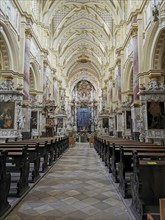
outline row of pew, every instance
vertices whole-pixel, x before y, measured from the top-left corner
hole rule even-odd
[[[119,190],[123,198],[131,198],[131,209],[135,216],[137,220],[147,220],[147,213],[159,213],[159,198],[165,198],[165,146],[161,146],[148,143],[144,143],[137,141],[131,140],[127,140],[120,138],[108,137],[103,139],[95,136],[94,141],[94,147],[97,152],[107,167],[112,176],[113,181],[118,184]]]
[[[43,138],[33,139],[4,143],[0,143],[0,216],[4,215],[5,212],[11,207],[8,201],[9,197],[22,197],[27,191],[30,188],[29,183],[35,183],[46,170],[53,165],[53,164],[62,154],[69,146],[69,141],[68,137],[58,137],[56,138]]]

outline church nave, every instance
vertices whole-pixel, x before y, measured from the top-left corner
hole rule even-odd
[[[105,169],[99,157],[93,147],[90,147],[88,143],[77,143],[74,147],[70,147],[48,172],[20,202],[10,213],[4,220],[31,220],[29,219],[40,220],[94,220],[98,219],[102,220],[106,219],[111,220],[134,220],[134,219],[128,208],[123,202],[122,198],[117,192],[110,175]]]

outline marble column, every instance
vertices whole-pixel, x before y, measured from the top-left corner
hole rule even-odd
[[[31,40],[32,36],[31,29],[29,28],[25,30],[25,45],[24,62],[24,71],[23,88],[23,100],[22,113],[23,117],[24,125],[22,128],[22,133],[23,139],[26,139],[31,138],[32,129],[31,128],[31,114],[30,97],[29,93],[30,81],[30,56]]]
[[[110,112],[112,115],[113,109],[112,101],[113,95],[113,84],[111,79],[110,83],[109,87],[110,85]]]
[[[134,32],[134,34],[132,38],[133,50],[133,96],[134,102],[138,101],[139,99],[139,94],[138,96],[139,88],[139,69],[138,54],[138,39],[137,32]]]
[[[121,102],[121,97],[122,99],[121,94],[121,64],[119,60],[117,68],[118,82],[118,100],[120,104]]]
[[[56,78],[53,78],[53,99],[55,102],[56,103],[57,89],[56,82]]]
[[[122,137],[123,126],[122,123],[122,112],[118,112],[116,118],[117,116],[117,137]]]
[[[113,122],[114,126],[113,129],[113,135],[116,136],[117,136],[117,114],[118,113],[114,112],[113,117]]]
[[[138,92],[139,92],[139,66],[138,49],[138,28],[137,23],[133,23],[132,26],[132,33],[133,57],[133,104],[131,105],[131,109],[132,127],[132,139],[138,140],[140,135],[139,130],[137,126],[138,123],[140,119],[140,104]]]
[[[47,99],[48,93],[47,95],[48,91],[48,75],[47,77],[48,73],[47,74],[48,70],[48,66],[46,62],[44,62],[44,66],[43,73],[44,76],[43,77],[44,81],[43,79],[43,104],[45,104]]]
[[[77,130],[77,105],[75,105],[75,113],[74,118],[75,116],[74,121],[74,127],[76,132]]]
[[[29,99],[29,90],[30,74],[30,55],[31,39],[32,35],[30,30],[29,29],[25,31],[25,52],[24,67],[24,75],[23,90],[23,100],[24,100],[28,101]]]

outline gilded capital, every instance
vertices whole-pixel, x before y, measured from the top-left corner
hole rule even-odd
[[[160,78],[163,74],[163,70],[159,69],[161,70],[153,70],[155,69],[149,71],[149,78],[152,79],[156,79]]]
[[[25,28],[25,34],[26,38],[27,38],[31,39],[32,37],[32,32],[31,28],[27,28],[26,30]]]
[[[52,73],[55,75],[57,71],[56,69],[52,68]]]
[[[109,78],[110,82],[112,79],[112,75],[110,75]]]
[[[46,68],[48,65],[48,60],[47,59],[43,61],[44,68]]]
[[[133,23],[131,27],[131,36],[133,37],[137,35],[138,31],[138,27],[137,23]]]
[[[121,65],[121,59],[122,58],[118,57],[117,56],[116,65]]]

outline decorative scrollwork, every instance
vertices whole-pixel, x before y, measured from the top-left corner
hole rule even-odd
[[[0,90],[5,91],[10,91],[14,89],[14,84],[12,80],[6,79],[8,80],[6,80],[0,84]]]
[[[148,84],[148,89],[146,90],[165,90],[165,86],[162,82],[160,83],[156,80],[151,80]]]

